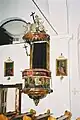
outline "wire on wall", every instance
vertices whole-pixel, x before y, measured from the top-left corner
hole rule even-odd
[[[68,5],[68,1],[66,0],[66,17],[67,21],[66,19],[67,24],[66,22],[67,26],[67,32],[69,35],[69,16]]]
[[[58,33],[54,28],[46,17],[37,4],[34,0],[32,0],[32,1],[35,5],[39,11],[45,19],[49,25],[56,34],[57,36],[58,34]]]
[[[78,60],[78,75],[80,80],[80,23],[78,27],[77,40],[77,48]]]
[[[71,83],[70,76],[71,78],[70,73],[70,43],[72,39],[73,41],[73,34],[72,36],[68,41],[68,53],[69,65],[69,76],[68,74],[69,78],[69,102],[70,112],[71,110]]]

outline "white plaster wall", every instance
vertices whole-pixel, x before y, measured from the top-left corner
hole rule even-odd
[[[23,48],[24,46],[24,44],[21,45],[15,45],[1,46],[0,49],[0,53],[1,57],[0,61],[0,65],[2,69],[0,69],[0,74],[1,72],[0,79],[1,80],[0,83],[6,84],[9,84],[14,83],[12,84],[19,83],[23,82],[22,77],[22,72],[25,68],[29,68],[29,58],[27,57],[25,49]],[[9,77],[4,77],[4,63],[8,58],[9,56],[13,62],[14,60],[14,77],[12,76],[10,81],[6,79]]]
[[[71,98],[70,97],[71,101],[71,110],[73,114],[73,119],[76,119],[77,116],[80,116],[79,114],[80,108],[80,101],[79,103],[80,97],[80,79],[79,74],[80,76],[79,71],[79,67],[80,67],[78,63],[78,51],[77,44],[77,40],[75,40],[75,38],[71,41],[70,46],[71,46],[70,49],[70,88],[71,94],[70,92],[71,96],[70,94]]]

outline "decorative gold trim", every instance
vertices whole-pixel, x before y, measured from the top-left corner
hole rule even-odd
[[[25,40],[30,42],[33,41],[31,42],[36,41],[46,41],[44,40],[48,41],[50,37],[49,35],[44,33],[45,32],[39,32],[41,33],[36,32],[36,33],[29,32],[27,33],[23,36],[23,40],[24,38]]]

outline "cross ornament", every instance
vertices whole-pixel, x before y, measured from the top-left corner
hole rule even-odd
[[[80,93],[80,91],[75,88],[72,90],[72,91],[74,95],[76,95]]]

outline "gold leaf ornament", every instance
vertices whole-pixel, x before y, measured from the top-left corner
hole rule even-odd
[[[48,120],[56,120],[56,118],[51,116],[50,116],[49,115]]]
[[[30,117],[26,115],[24,115],[23,118],[23,120],[32,120],[31,117]]]

